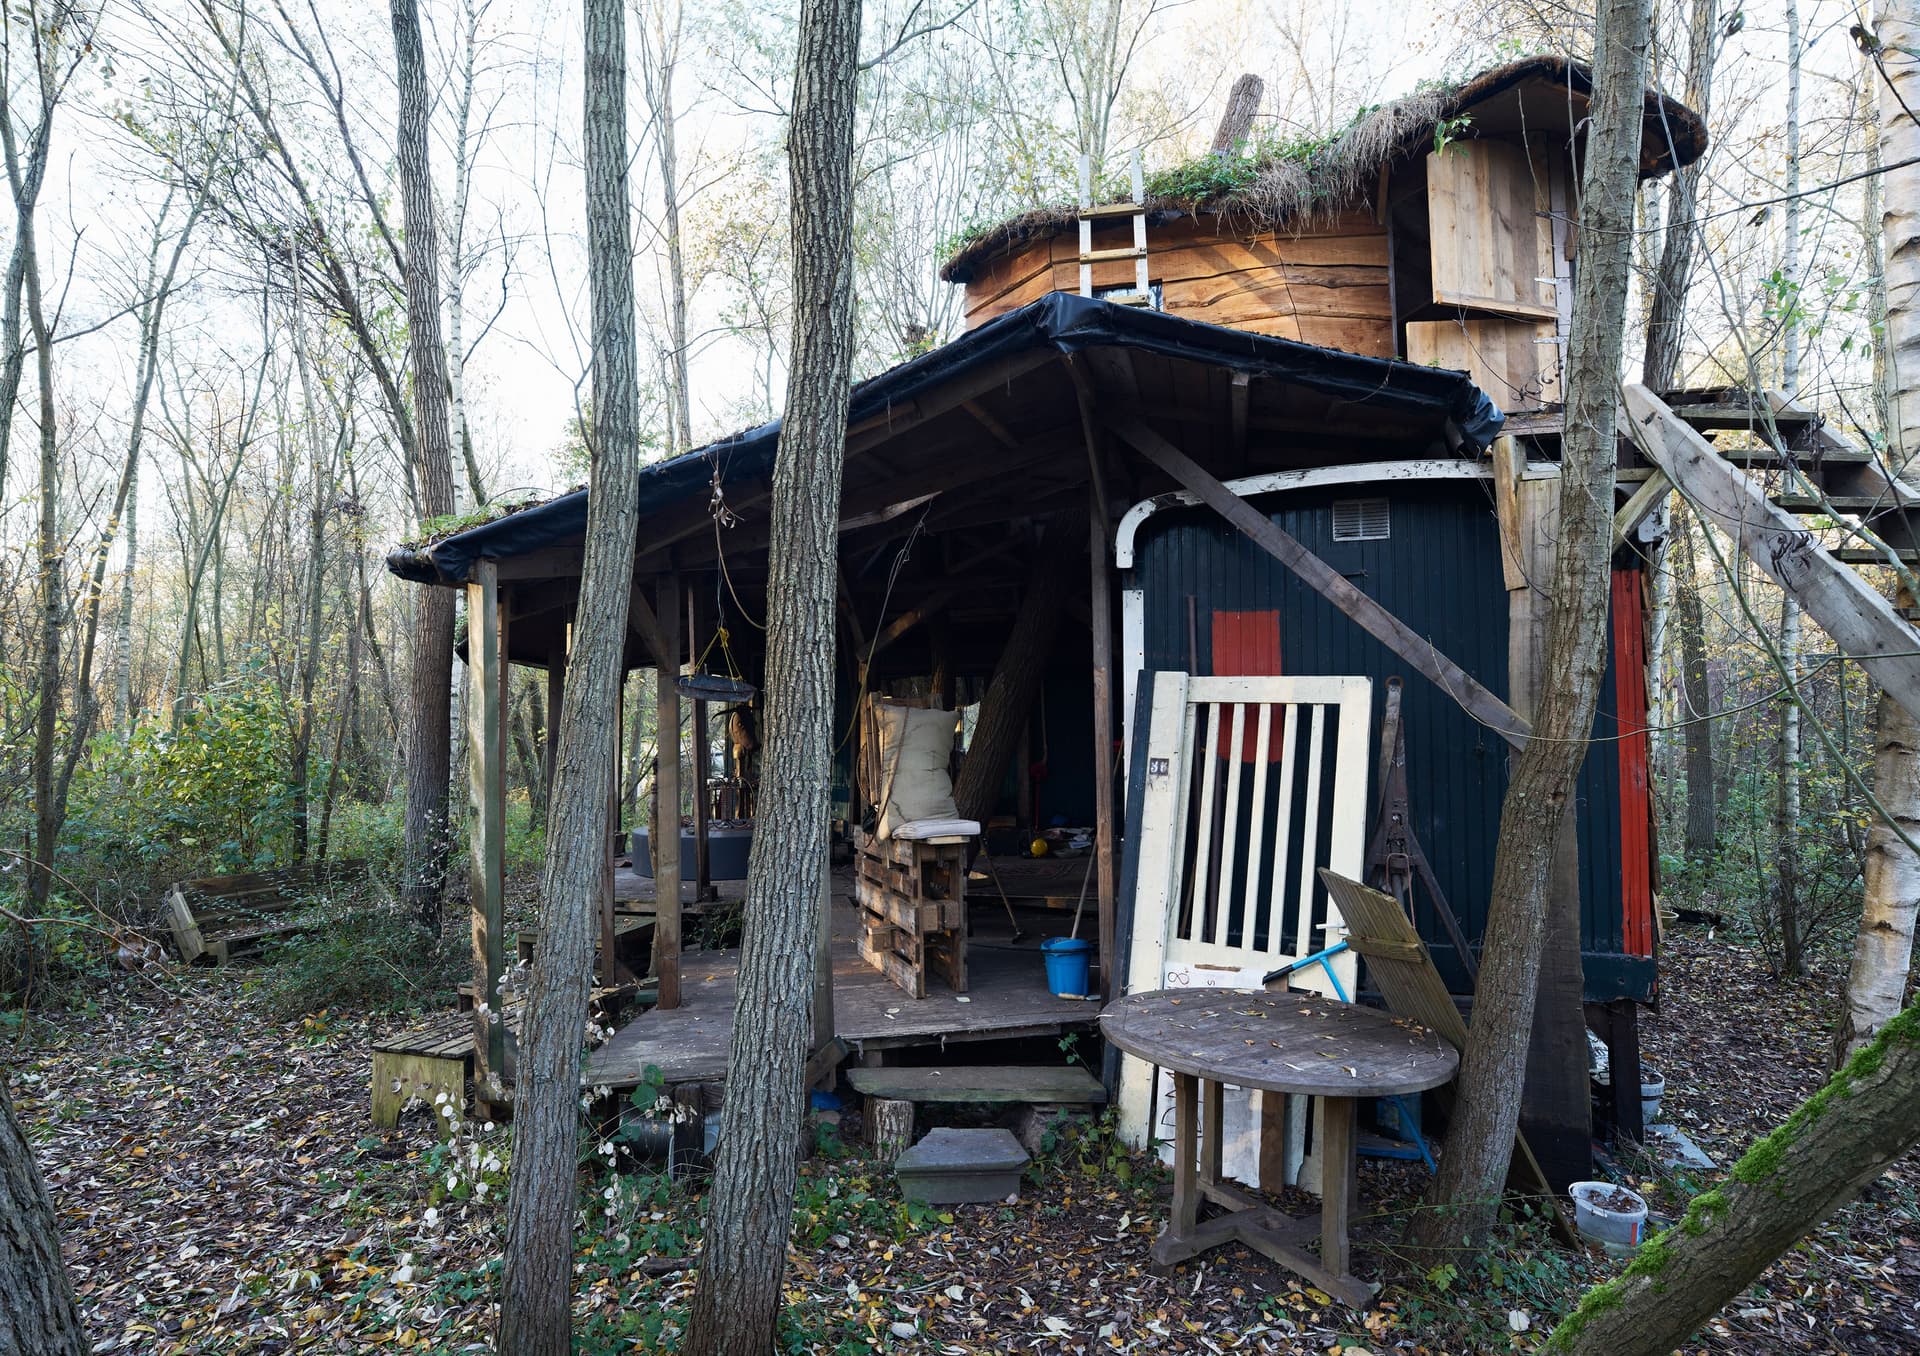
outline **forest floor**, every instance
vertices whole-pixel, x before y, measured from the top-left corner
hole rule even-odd
[[[476,1133],[452,1148],[439,1146],[423,1115],[383,1132],[367,1122],[370,1039],[396,1020],[337,1010],[282,1024],[263,1020],[244,969],[119,977],[90,1005],[37,1025],[8,1055],[10,1084],[56,1203],[68,1260],[98,1352],[484,1351],[497,1268],[504,1129]],[[1230,1250],[1162,1276],[1149,1269],[1148,1248],[1164,1212],[1165,1175],[1094,1134],[1044,1156],[1016,1204],[932,1210],[904,1205],[877,1164],[852,1151],[815,1158],[801,1180],[783,1345],[791,1351],[1090,1352],[1461,1353],[1531,1349],[1582,1287],[1617,1264],[1546,1244],[1537,1226],[1519,1224],[1484,1266],[1409,1266],[1388,1244],[1421,1183],[1418,1168],[1368,1164],[1368,1198],[1386,1200],[1361,1227],[1361,1267],[1398,1275],[1370,1315],[1356,1316],[1244,1251]],[[1836,967],[1783,991],[1771,985],[1751,952],[1691,929],[1669,939],[1663,1009],[1644,1026],[1647,1057],[1668,1076],[1667,1115],[1724,1165],[1820,1084]],[[1717,1352],[1920,1352],[1920,1161],[1910,1155],[1860,1202],[1798,1246],[1688,1348]],[[698,1197],[654,1174],[589,1172],[580,1240],[577,1351],[672,1351],[691,1283],[685,1260],[697,1237]],[[1629,1172],[1667,1213],[1707,1181]]]

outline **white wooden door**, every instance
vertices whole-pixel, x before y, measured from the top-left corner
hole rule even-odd
[[[1127,991],[1180,987],[1255,987],[1264,974],[1335,944],[1345,929],[1316,873],[1322,866],[1357,879],[1363,861],[1371,726],[1371,681],[1363,676],[1199,677],[1171,672],[1154,674],[1150,709],[1135,714],[1149,723]],[[1133,1143],[1165,1137],[1147,1066],[1131,1057],[1122,1064],[1121,1131]],[[1295,986],[1333,993],[1324,970],[1316,965],[1296,975]],[[1236,1154],[1229,1145],[1229,1174],[1246,1179],[1245,1159],[1257,1159],[1257,1126],[1253,1145]],[[1353,993],[1355,959],[1346,952],[1332,962],[1347,992]]]

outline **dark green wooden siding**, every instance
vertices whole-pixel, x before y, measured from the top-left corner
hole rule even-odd
[[[1213,674],[1213,613],[1277,611],[1283,674],[1364,674],[1373,678],[1376,731],[1388,676],[1402,675],[1413,824],[1453,908],[1476,943],[1484,930],[1501,806],[1508,775],[1508,746],[1268,555],[1207,511],[1174,509],[1150,517],[1137,540],[1132,586],[1143,590],[1145,667]],[[1491,489],[1484,481],[1425,480],[1296,492],[1264,500],[1269,517],[1497,693],[1507,692],[1507,605]],[[1618,770],[1613,743],[1604,742],[1584,766],[1577,803],[1588,997],[1596,1000],[1649,993],[1654,963],[1622,956]],[[1331,506],[1336,499],[1386,497],[1390,503],[1391,535],[1382,541],[1334,542]],[[1465,978],[1441,928],[1423,904],[1415,921],[1453,985],[1463,989]],[[1616,727],[1611,656],[1595,733],[1608,740]]]

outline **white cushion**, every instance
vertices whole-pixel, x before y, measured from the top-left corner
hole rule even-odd
[[[892,838],[913,841],[931,841],[943,839],[959,840],[978,836],[981,824],[974,820],[954,818],[916,820],[894,825],[892,832]]]

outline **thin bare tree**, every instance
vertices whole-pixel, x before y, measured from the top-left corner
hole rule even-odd
[[[582,1036],[588,1013],[599,885],[610,847],[606,820],[617,767],[614,713],[620,695],[638,508],[640,414],[629,205],[624,0],[584,0],[583,112],[592,350],[592,424],[589,433],[590,491],[581,581],[561,712],[541,889],[545,907],[521,1037],[499,1347],[507,1356],[565,1356],[570,1350]]]
[[[853,147],[861,0],[821,0],[802,8],[788,141],[792,219],[794,308],[788,390],[773,482],[767,618],[765,742],[727,1078],[728,1091],[685,1350],[691,1356],[760,1356],[773,1346],[785,1266],[806,1094],[802,1075],[810,1033],[816,1045],[833,1034],[810,1029],[819,911],[826,898],[834,678],[837,527],[853,348],[852,285]]]

